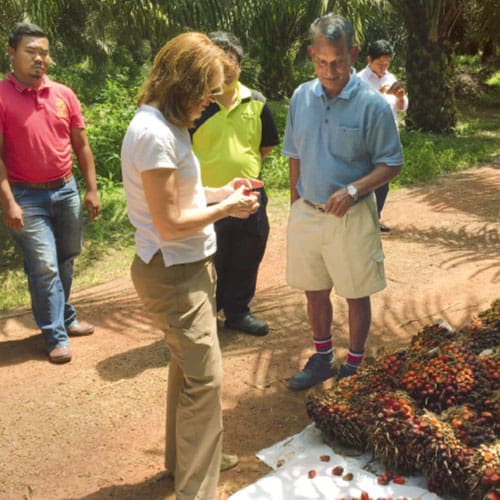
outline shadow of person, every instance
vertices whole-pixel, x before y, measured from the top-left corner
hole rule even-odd
[[[170,359],[170,354],[163,339],[150,344],[133,349],[117,354],[99,362],[96,367],[99,374],[104,380],[115,381],[133,378],[144,371],[150,369],[167,366]]]
[[[40,333],[26,338],[9,340],[0,342],[0,367],[5,366],[10,366],[24,363],[30,361],[47,361],[47,355],[44,349],[44,343],[42,334]]]
[[[99,490],[83,497],[75,497],[67,498],[64,500],[107,500],[111,499],[124,500],[174,500],[175,496],[175,488],[173,478],[164,472],[160,472],[154,476],[142,482],[134,484],[114,485],[102,488]]]

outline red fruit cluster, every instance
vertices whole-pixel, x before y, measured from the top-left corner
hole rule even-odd
[[[486,442],[493,442],[496,438],[495,427],[497,423],[494,414],[490,411],[480,411],[468,405],[450,407],[441,414],[441,419],[445,422],[449,423],[453,429],[456,436],[460,440],[466,445],[470,447],[476,447]]]
[[[348,394],[348,389],[343,388],[340,383],[329,395],[324,394],[322,398],[315,394],[309,396],[306,400],[306,409],[308,414],[315,422],[318,428],[321,430],[323,439],[328,445],[337,442],[358,448],[364,448],[367,439],[365,426],[363,422],[362,412],[354,400],[357,399],[357,403],[362,403],[362,398],[358,398],[358,394],[354,391]]]
[[[467,478],[467,482],[469,487],[469,495],[471,500],[482,500],[488,497],[493,499],[495,492],[497,495],[500,491],[500,440],[498,440],[489,445],[482,445],[478,447],[473,457],[469,473]]]
[[[478,362],[482,370],[484,375],[488,381],[491,386],[492,390],[500,390],[500,350],[495,351],[497,352],[487,355],[481,356],[478,358]]]
[[[357,381],[365,387],[369,387],[372,394],[379,392],[392,391],[400,387],[400,380],[405,371],[406,359],[406,350],[400,350],[392,353],[383,354],[376,359],[371,363],[364,366],[362,371],[358,373]]]
[[[476,385],[475,373],[477,364],[475,357],[459,345],[449,343],[440,345],[430,358],[426,356],[421,357],[409,365],[408,370],[401,380],[401,385],[420,405],[433,411],[440,412],[445,409],[463,402]]]
[[[431,412],[425,412],[417,417],[409,452],[421,457],[421,469],[427,476],[429,490],[441,495],[447,493],[460,495],[467,490],[465,483],[467,472],[472,461],[474,451],[465,445],[456,437],[452,427]]]
[[[500,473],[500,298],[467,327],[455,333],[444,323],[426,326],[414,337],[408,348],[380,354],[376,359],[366,358],[356,377],[343,379],[331,389],[309,394],[306,403],[307,412],[320,430],[325,442],[334,446],[339,443],[351,445],[363,450],[371,449],[376,457],[389,469],[405,474],[414,470],[427,475],[429,489],[440,494],[449,494],[470,500],[481,500],[495,496],[500,488],[498,481]],[[383,474],[376,479],[383,485],[390,480]]]
[[[444,322],[438,322],[433,324],[424,326],[422,330],[415,336],[411,340],[410,350],[414,352],[427,352],[432,349],[439,346],[442,343],[456,340],[457,334],[449,325]]]
[[[500,342],[500,299],[496,299],[488,310],[480,312],[477,317],[473,319],[468,327],[464,328],[458,332],[463,339],[463,343],[473,352],[478,354],[487,349],[492,349],[498,346]]]
[[[410,441],[415,418],[414,403],[405,392],[398,392],[394,393],[383,393],[374,396],[371,406],[376,417],[370,432],[371,443],[376,456],[388,467],[406,475],[417,469],[418,463],[416,457],[411,457],[406,453],[399,452],[411,445]]]

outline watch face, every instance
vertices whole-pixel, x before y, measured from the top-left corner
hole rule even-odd
[[[353,198],[356,199],[357,195],[357,191],[356,187],[351,184],[350,183],[347,187],[348,194]]]

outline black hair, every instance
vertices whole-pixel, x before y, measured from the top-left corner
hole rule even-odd
[[[340,40],[344,37],[350,50],[353,46],[354,42],[354,30],[350,21],[339,15],[336,15],[332,13],[328,13],[323,16],[318,18],[311,24],[310,31],[311,41],[314,42],[314,39],[318,36],[326,38],[331,42],[336,42]]]
[[[46,34],[42,28],[35,24],[26,22],[20,22],[15,25],[9,34],[8,41],[10,48],[16,49],[23,36],[30,36],[43,38],[47,38]]]
[[[216,32],[211,32],[208,36],[212,42],[221,48],[226,52],[232,52],[236,57],[239,65],[242,63],[243,57],[243,51],[240,40],[232,33],[223,31],[214,31]]]
[[[369,46],[368,52],[368,56],[373,60],[377,59],[383,56],[389,56],[392,58],[394,55],[394,50],[392,46],[389,41],[381,39],[374,42]]]

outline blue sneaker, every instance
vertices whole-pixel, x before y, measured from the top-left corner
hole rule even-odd
[[[354,375],[357,374],[357,367],[352,366],[347,364],[343,364],[340,368],[337,378],[340,380]]]
[[[333,356],[315,353],[309,359],[303,369],[292,376],[289,380],[289,387],[294,390],[302,390],[307,389],[324,381],[335,376],[337,373],[337,367]]]

